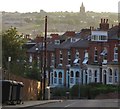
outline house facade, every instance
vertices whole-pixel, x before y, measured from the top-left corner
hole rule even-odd
[[[118,46],[120,42],[118,39],[118,31],[119,25],[111,28],[109,28],[109,24],[107,19],[101,19],[101,21],[99,29],[97,29],[91,30],[91,34],[87,36],[91,38],[86,39],[76,38],[75,36],[71,38],[69,38],[58,46],[58,47],[55,48],[55,66],[50,74],[52,73],[52,80],[50,75],[49,77],[50,79],[51,80],[49,84],[51,86],[63,86],[71,87],[76,84],[86,84],[93,83],[114,84],[118,84],[119,79],[119,75],[120,69],[119,71],[118,51]],[[58,81],[54,84],[54,80]],[[61,82],[59,81],[60,79],[61,77]],[[57,74],[57,75],[55,74],[56,72]],[[114,35],[113,33],[114,30]]]
[[[75,85],[76,84],[86,84],[93,83],[114,84],[118,84],[120,71],[119,66],[120,57],[118,55],[120,51],[119,48],[118,50],[120,44],[119,35],[119,31],[120,25],[117,25],[110,28],[109,27],[108,19],[101,19],[101,24],[100,22],[99,28],[86,30],[85,29],[85,33],[82,31],[78,33],[69,31],[62,35],[56,38],[54,34],[52,38],[51,39],[52,41],[47,44],[47,73],[48,85],[52,87],[71,87]]]

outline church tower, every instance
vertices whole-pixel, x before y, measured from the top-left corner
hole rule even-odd
[[[83,14],[85,14],[85,8],[83,4],[83,1],[80,8],[80,13]]]

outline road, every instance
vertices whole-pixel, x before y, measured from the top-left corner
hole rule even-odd
[[[31,109],[48,109],[46,108],[51,109],[55,109],[53,108],[58,109],[72,109],[76,108],[80,109],[120,109],[120,108],[118,108],[119,104],[119,102],[116,98],[116,100],[107,99],[107,100],[105,99],[103,100],[65,100],[61,102],[53,103],[46,104],[42,105],[34,106],[36,107],[31,107]]]

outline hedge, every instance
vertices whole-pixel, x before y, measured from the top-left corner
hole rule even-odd
[[[99,83],[91,83],[87,85],[82,85],[78,86],[80,85],[75,85],[71,88],[70,93],[72,98],[78,97],[80,92],[80,97],[83,98],[92,98],[92,99],[96,97],[97,95],[102,94],[106,94],[112,92],[116,92],[120,91],[120,87],[119,87],[115,85],[106,85]]]

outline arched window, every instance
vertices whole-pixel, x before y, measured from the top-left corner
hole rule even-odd
[[[76,77],[79,77],[79,72],[77,70],[76,75]]]
[[[109,75],[113,76],[112,75],[112,69],[109,69]]]
[[[109,70],[109,82],[112,83],[112,69],[109,68],[108,72]]]
[[[74,72],[72,71],[71,70],[71,75],[69,76],[73,77],[74,76]]]
[[[54,75],[54,77],[57,77],[57,72],[55,70]]]
[[[89,70],[89,76],[92,76],[92,72],[93,71]]]
[[[97,70],[95,70],[94,75],[95,82],[97,82]]]
[[[105,70],[103,70],[103,83],[106,84],[107,82],[107,77],[106,74],[107,76],[107,71]]]
[[[118,81],[118,70],[116,68],[114,72],[114,78],[115,76],[114,80],[115,78],[115,83],[119,82]]]
[[[59,85],[62,85],[62,72],[59,72]]]
[[[62,78],[62,72],[59,72],[59,78]]]
[[[79,84],[80,80],[79,76],[80,78],[80,73],[81,72],[77,71],[75,76],[76,78],[76,84]]]
[[[90,69],[88,73],[89,73],[89,83],[93,82],[92,81],[92,71]]]
[[[74,82],[74,72],[72,70],[70,73],[70,83],[73,84]]]
[[[55,70],[54,75],[54,82],[56,85],[57,81],[57,72]]]
[[[51,75],[51,84],[53,84],[53,72]]]

